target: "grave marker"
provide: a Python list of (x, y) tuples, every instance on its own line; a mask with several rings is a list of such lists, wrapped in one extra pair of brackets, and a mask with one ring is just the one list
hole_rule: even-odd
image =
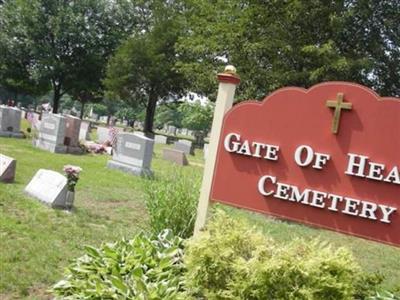
[(164, 149), (163, 150), (163, 159), (170, 161), (179, 165), (184, 166), (188, 165), (189, 163), (184, 152), (179, 150), (166, 148)]
[(90, 139), (90, 134), (89, 136), (90, 130), (90, 122), (86, 121), (82, 121), (81, 124), (79, 134), (79, 140), (81, 140), (86, 141)]
[(82, 150), (79, 145), (79, 138), (81, 123), (81, 119), (74, 116), (68, 115), (64, 117), (66, 117), (66, 124), (64, 143), (67, 147), (67, 153), (81, 154)]
[(381, 98), (367, 87), (345, 82), (326, 82), (306, 90), (299, 88), (283, 88), (271, 94), (261, 102), (249, 101), (238, 104), (225, 114), (217, 107), (230, 108), (236, 82), (226, 81), (228, 74), (219, 74), (220, 84), (210, 143), (210, 156), (206, 163), (196, 225), (196, 233), (204, 226), (207, 207), (210, 200), (324, 228), (393, 245), (400, 246), (400, 138), (400, 100), (393, 98)]
[(140, 136), (132, 133), (122, 132), (117, 134), (117, 144), (114, 150), (112, 160), (108, 161), (107, 166), (109, 168), (122, 170), (122, 171), (136, 175), (152, 176), (151, 165), (152, 156), (153, 154), (154, 140), (151, 139), (144, 136)]
[(167, 144), (167, 137), (163, 135), (155, 135), (155, 143), (160, 144)]
[(16, 167), (16, 160), (12, 158), (5, 155), (0, 154), (0, 182), (10, 183), (14, 181), (15, 177)]
[(36, 142), (36, 147), (55, 153), (67, 153), (67, 148), (64, 144), (65, 139), (66, 117), (56, 114), (47, 113), (42, 115), (42, 119), (40, 125), (38, 138)]
[(20, 124), (21, 120), (22, 112), (21, 110), (15, 107), (12, 107), (0, 105), (0, 136), (7, 137), (21, 138), (25, 136), (20, 131)]
[(49, 170), (40, 169), (35, 175), (26, 187), (25, 192), (29, 195), (54, 208), (70, 209), (71, 208), (67, 201), (67, 178), (61, 174), (57, 172)]
[(185, 140), (179, 140), (174, 143), (174, 149), (182, 151), (186, 154), (189, 155), (194, 155), (194, 149), (193, 144), (191, 141)]

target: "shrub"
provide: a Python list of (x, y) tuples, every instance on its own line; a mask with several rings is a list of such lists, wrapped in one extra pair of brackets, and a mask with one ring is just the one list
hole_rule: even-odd
[(131, 240), (123, 240), (110, 244), (105, 244), (98, 249), (91, 247), (85, 247), (86, 254), (73, 262), (67, 269), (65, 278), (53, 286), (52, 292), (61, 299), (178, 299), (182, 286), (182, 278), (184, 269), (182, 261), (182, 240), (178, 237), (173, 237), (170, 231), (162, 231), (154, 241), (145, 234), (140, 234)]
[[(191, 296), (208, 299), (308, 299), (354, 299), (355, 295), (360, 294), (357, 289), (360, 285), (360, 281), (365, 278), (349, 252), (342, 248), (335, 250), (328, 245), (317, 241), (306, 242), (302, 240), (296, 240), (284, 246), (275, 244), (272, 240), (265, 237), (242, 220), (235, 220), (226, 216), (224, 212), (218, 211), (205, 232), (188, 242), (185, 252), (184, 260), (187, 270), (185, 277), (186, 288)], [(371, 291), (365, 291), (364, 295), (371, 295)]]
[(151, 230), (156, 234), (165, 228), (171, 229), (174, 234), (184, 238), (190, 237), (193, 232), (196, 215), (198, 198), (199, 197), (200, 181), (198, 176), (188, 176), (182, 171), (177, 169), (169, 173), (169, 177), (151, 181), (146, 181), (145, 186), (145, 201), (148, 212), (150, 216), (150, 222)]

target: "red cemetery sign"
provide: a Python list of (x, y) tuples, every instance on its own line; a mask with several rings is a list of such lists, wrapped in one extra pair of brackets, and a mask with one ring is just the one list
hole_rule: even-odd
[(211, 200), (341, 232), (394, 245), (400, 246), (400, 100), (395, 98), (381, 98), (370, 89), (356, 84), (343, 82), (327, 82), (313, 87), (307, 90), (299, 88), (283, 88), (266, 97), (262, 102), (248, 101), (235, 106), (225, 114), (219, 142), (211, 192)]

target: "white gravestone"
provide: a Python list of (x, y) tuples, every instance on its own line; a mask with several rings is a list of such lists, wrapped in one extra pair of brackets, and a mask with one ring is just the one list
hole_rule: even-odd
[(109, 135), (109, 128), (103, 127), (98, 126), (97, 129), (97, 142), (101, 144), (102, 144), (110, 140)]
[(154, 140), (151, 139), (144, 136), (140, 136), (130, 133), (123, 132), (117, 134), (117, 145), (113, 152), (113, 159), (108, 162), (107, 167), (109, 168), (122, 170), (122, 171), (136, 175), (152, 176), (151, 165), (152, 156), (153, 154)]
[(163, 135), (155, 135), (154, 139), (155, 141), (155, 143), (160, 144), (167, 144), (167, 137)]
[(182, 151), (186, 154), (189, 155), (194, 155), (194, 151), (193, 144), (191, 141), (185, 140), (178, 140), (178, 141), (174, 143), (174, 149)]
[(175, 126), (169, 125), (168, 128), (168, 133), (174, 135), (176, 135), (177, 128)]
[(66, 117), (56, 114), (52, 114), (50, 113), (42, 115), (42, 118), (39, 130), (38, 140), (36, 142), (36, 147), (55, 153), (66, 153), (68, 148), (64, 145), (65, 137)]
[(0, 154), (0, 182), (3, 182), (10, 183), (14, 181), (16, 168), (16, 160), (10, 157)]
[(6, 137), (10, 137), (21, 138), (24, 136), (20, 131), (20, 127), (22, 112), (21, 110), (15, 107), (1, 106), (0, 107), (0, 136)]
[(49, 170), (40, 169), (35, 175), (26, 187), (25, 192), (29, 195), (54, 208), (70, 209), (73, 203), (67, 203), (67, 178), (61, 174), (57, 172)]
[(83, 140), (84, 141), (89, 140), (90, 126), (90, 122), (84, 121), (82, 121), (81, 124), (79, 134), (79, 140)]

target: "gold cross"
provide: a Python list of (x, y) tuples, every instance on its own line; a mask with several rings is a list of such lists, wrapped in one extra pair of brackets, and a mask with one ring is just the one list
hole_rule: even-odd
[(344, 94), (342, 93), (338, 93), (337, 96), (336, 101), (334, 100), (329, 100), (326, 102), (326, 106), (330, 108), (335, 108), (333, 121), (332, 126), (332, 132), (336, 135), (338, 131), (340, 118), (342, 109), (351, 110), (352, 108), (352, 103), (346, 102), (348, 103), (343, 103), (343, 98)]

